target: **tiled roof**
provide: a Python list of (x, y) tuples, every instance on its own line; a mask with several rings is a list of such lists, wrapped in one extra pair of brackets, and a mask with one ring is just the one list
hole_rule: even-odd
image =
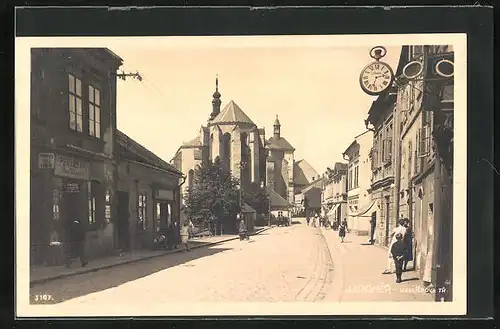
[(118, 144), (123, 150), (127, 151), (144, 160), (144, 162), (150, 165), (158, 167), (165, 170), (173, 172), (182, 176), (182, 172), (177, 169), (172, 165), (165, 161), (143, 146), (119, 130), (117, 130), (116, 135)]
[(271, 207), (282, 208), (284, 208), (290, 205), (290, 203), (282, 197), (270, 187), (266, 187), (266, 189), (269, 195), (270, 199), (270, 203)]
[(281, 137), (278, 139), (273, 138), (275, 137), (270, 137), (267, 142), (267, 146), (268, 145), (270, 149), (284, 150), (286, 151), (291, 150), (289, 151), (294, 151), (295, 149), (285, 138)]
[(254, 123), (243, 111), (232, 99), (215, 118), (212, 122), (212, 124), (225, 123), (241, 123), (255, 125)]

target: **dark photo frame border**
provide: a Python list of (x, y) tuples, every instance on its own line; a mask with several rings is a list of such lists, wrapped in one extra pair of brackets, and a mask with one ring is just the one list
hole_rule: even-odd
[[(26, 7), (15, 10), (16, 36), (147, 36), (180, 35), (214, 35), (357, 34), (380, 34), (435, 33), (467, 33), (467, 56), (468, 60), (467, 77), (468, 148), (467, 173), (468, 200), (467, 223), (468, 253), (467, 257), (468, 301), (466, 318), (487, 318), (493, 316), (493, 183), (497, 171), (493, 168), (493, 69), (493, 9), (485, 7), (418, 7), (396, 8), (370, 7), (259, 8), (239, 7), (186, 8), (174, 7), (109, 10), (105, 8), (77, 8), (73, 7), (45, 8)], [(14, 66), (14, 48), (13, 43), (6, 51), (11, 67), (6, 67), (4, 80), (13, 87), (5, 95), (9, 102), (3, 121), (9, 124), (7, 142), (13, 154), (14, 127), (14, 90), (13, 86)], [(17, 321), (23, 327), (40, 327), (32, 320)], [(325, 320), (338, 319), (338, 316), (323, 316), (316, 319)], [(11, 242), (12, 231), (5, 230), (4, 234)], [(5, 264), (5, 268), (14, 268), (15, 262)], [(7, 179), (7, 185), (14, 187), (13, 179)], [(287, 317), (280, 317), (266, 317), (266, 319), (280, 319)], [(312, 317), (298, 317), (294, 320), (304, 319)], [(360, 319), (359, 315), (347, 318)], [(355, 325), (352, 320), (345, 325)], [(144, 326), (137, 321), (138, 328)], [(204, 317), (211, 320), (217, 317)], [(218, 326), (226, 321), (219, 321)], [(43, 319), (45, 324), (51, 323)]]

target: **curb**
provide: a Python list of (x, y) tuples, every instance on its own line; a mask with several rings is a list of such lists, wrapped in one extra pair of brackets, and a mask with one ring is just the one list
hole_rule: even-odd
[[(181, 252), (181, 249), (174, 250), (169, 250), (162, 253), (157, 254), (143, 257), (135, 259), (127, 260), (121, 262), (110, 264), (95, 268), (90, 268), (84, 269), (71, 273), (65, 273), (50, 277), (32, 280), (29, 284), (31, 286), (52, 281), (59, 279), (65, 278), (98, 271), (101, 270), (128, 264), (147, 260), (175, 253)], [(217, 245), (226, 242), (238, 239), (240, 238), (237, 236), (214, 242), (210, 242), (204, 243), (200, 245), (194, 246), (190, 250)], [(262, 229), (251, 234), (252, 236), (257, 235), (269, 229), (268, 227)]]

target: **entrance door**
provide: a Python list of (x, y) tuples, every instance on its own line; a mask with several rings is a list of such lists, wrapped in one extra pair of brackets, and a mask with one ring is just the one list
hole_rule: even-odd
[(129, 196), (128, 192), (121, 191), (117, 191), (118, 209), (118, 223), (117, 227), (118, 235), (118, 247), (124, 250), (129, 250)]

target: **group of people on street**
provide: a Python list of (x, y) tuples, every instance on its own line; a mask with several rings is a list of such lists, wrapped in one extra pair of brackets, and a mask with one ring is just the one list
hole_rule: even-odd
[(402, 282), (402, 272), (407, 271), (408, 262), (413, 261), (413, 234), (410, 221), (407, 219), (400, 219), (397, 224), (397, 226), (393, 231), (391, 235), (391, 240), (388, 252), (388, 262), (387, 267), (383, 274), (389, 274), (396, 273), (396, 282), (398, 283)]

